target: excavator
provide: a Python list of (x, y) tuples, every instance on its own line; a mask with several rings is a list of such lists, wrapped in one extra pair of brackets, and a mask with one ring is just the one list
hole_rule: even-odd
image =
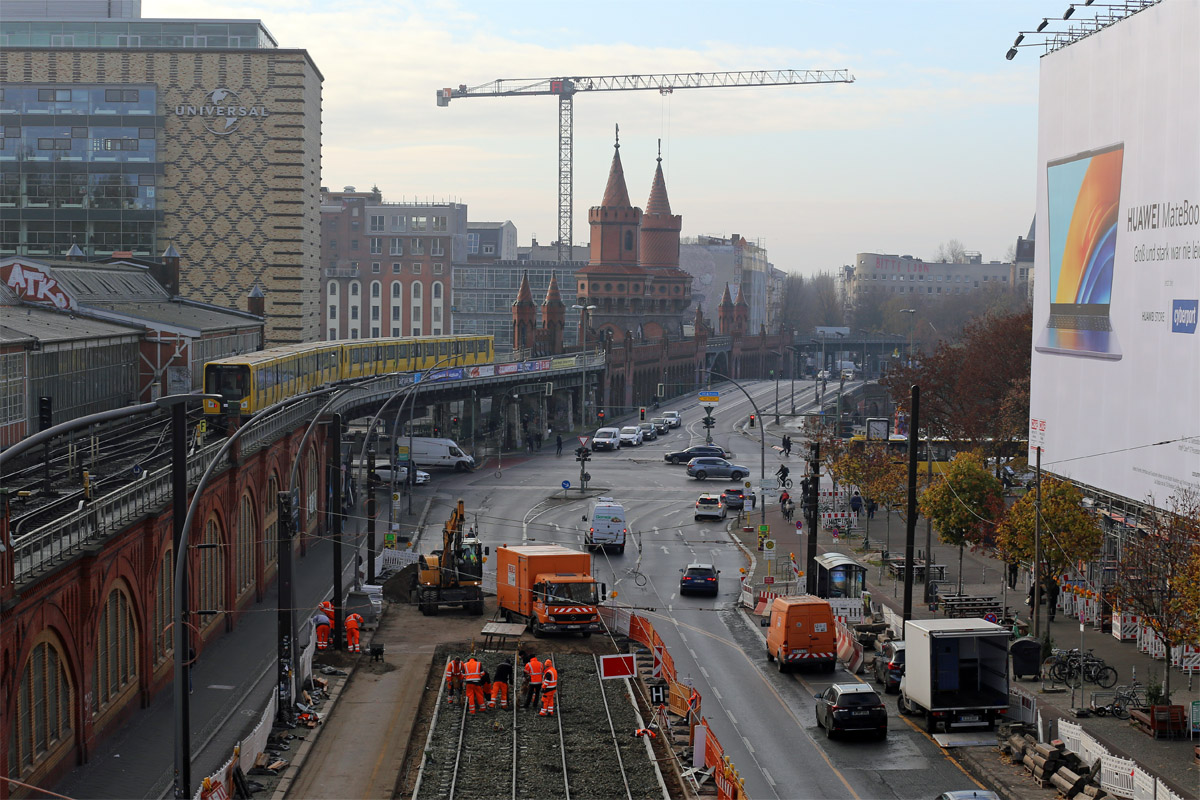
[(476, 616), (482, 614), (484, 607), (482, 586), (483, 566), (490, 549), (482, 547), (474, 528), (464, 532), (466, 521), (464, 501), (460, 499), (443, 528), (442, 548), (420, 558), (419, 584), (417, 588), (418, 609), (427, 616), (436, 615), (440, 606), (461, 606)]

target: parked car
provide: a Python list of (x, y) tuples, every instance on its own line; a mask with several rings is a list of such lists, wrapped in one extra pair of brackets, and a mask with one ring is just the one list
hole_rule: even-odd
[(658, 436), (655, 426), (650, 422), (642, 422), (637, 425), (638, 430), (642, 431), (643, 441), (647, 441), (656, 440)]
[(637, 446), (642, 444), (643, 440), (643, 436), (641, 430), (635, 426), (627, 426), (620, 429), (620, 446)]
[(696, 445), (683, 450), (664, 454), (664, 460), (673, 464), (685, 464), (697, 457), (708, 456), (722, 458), (727, 458), (730, 454), (721, 447), (714, 445)]
[(746, 466), (736, 465), (723, 458), (709, 457), (698, 457), (691, 460), (687, 466), (687, 475), (698, 480), (704, 480), (710, 477), (717, 478), (726, 478), (732, 480), (741, 480), (749, 474), (749, 470)]
[(726, 508), (720, 495), (714, 494), (702, 494), (697, 500), (695, 504), (695, 519), (707, 518), (726, 519)]
[[(393, 478), (393, 470), (395, 473), (395, 479), (397, 483), (405, 483), (408, 479), (408, 468), (404, 466), (399, 466), (394, 469), (389, 465), (383, 464), (377, 464), (375, 470), (376, 474), (380, 481), (387, 483), (391, 482)], [(415, 481), (418, 485), (430, 483), (430, 473), (417, 469)]]
[(1000, 796), (994, 792), (987, 790), (970, 789), (966, 790), (957, 790), (940, 793), (935, 800), (1001, 800)]
[(829, 370), (822, 370), (817, 373), (817, 378), (821, 380), (827, 380), (831, 377)]
[(825, 729), (828, 738), (834, 738), (837, 733), (848, 731), (867, 731), (875, 733), (879, 739), (886, 738), (888, 717), (886, 707), (876, 692), (866, 683), (833, 684), (816, 697), (815, 705), (817, 725)]
[(667, 419), (663, 417), (656, 417), (650, 421), (659, 435), (668, 433), (670, 429), (670, 425)]
[(892, 640), (884, 643), (883, 647), (876, 655), (873, 666), (875, 683), (883, 685), (886, 692), (898, 691), (903, 672), (905, 649), (905, 643), (901, 640)]
[(663, 417), (667, 419), (671, 428), (677, 428), (681, 426), (681, 417), (678, 411), (667, 411), (663, 413)]
[(679, 592), (681, 596), (690, 592), (698, 592), (710, 594), (715, 597), (719, 592), (719, 583), (718, 579), (719, 571), (714, 568), (712, 564), (702, 563), (693, 563), (680, 570), (681, 574)]
[(741, 510), (747, 507), (752, 508), (755, 506), (755, 497), (753, 491), (745, 489), (742, 487), (732, 487), (724, 490), (722, 494), (722, 499), (726, 507), (731, 510)]
[(620, 444), (620, 430), (617, 428), (600, 428), (594, 434), (592, 440), (592, 450), (614, 450), (619, 448)]

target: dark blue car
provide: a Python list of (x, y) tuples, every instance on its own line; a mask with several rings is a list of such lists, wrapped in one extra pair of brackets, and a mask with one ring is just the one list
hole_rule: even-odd
[(681, 570), (680, 586), (679, 591), (681, 595), (692, 593), (701, 593), (715, 596), (719, 593), (718, 571), (711, 564), (699, 563), (693, 563)]

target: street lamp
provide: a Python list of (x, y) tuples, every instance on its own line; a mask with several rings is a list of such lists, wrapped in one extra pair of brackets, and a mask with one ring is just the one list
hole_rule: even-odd
[[(760, 420), (764, 419), (753, 398), (742, 385), (728, 376), (705, 368), (704, 372), (713, 377), (728, 381), (740, 390), (747, 398), (754, 409), (756, 417)], [(762, 483), (765, 479), (765, 436), (760, 429), (760, 491), (762, 491)], [(761, 520), (765, 525), (765, 497), (760, 505), (761, 509)]]
[(910, 326), (908, 346), (908, 366), (911, 367), (913, 358), (913, 332), (915, 325), (915, 317), (916, 309), (912, 308), (907, 309), (901, 309), (900, 313), (910, 315)]
[(584, 305), (574, 304), (571, 309), (580, 311), (582, 336), (581, 349), (583, 354), (580, 411), (581, 431), (586, 430), (587, 426), (586, 408), (587, 392), (587, 366), (588, 356), (586, 339), (588, 327), (587, 312), (598, 309), (596, 305)]

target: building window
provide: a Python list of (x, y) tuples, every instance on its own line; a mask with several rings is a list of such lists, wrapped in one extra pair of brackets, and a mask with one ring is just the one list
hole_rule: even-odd
[(173, 635), (171, 627), (173, 620), (174, 559), (172, 548), (167, 548), (164, 553), (159, 566), (155, 596), (153, 631), (154, 635), (153, 654), (153, 664), (157, 666), (173, 651)]
[(443, 293), (443, 284), (440, 282), (434, 282), (432, 286), (432, 296), (433, 300), (441, 300)]
[(633, 233), (630, 231), (626, 231), (624, 237), (624, 248), (627, 250), (633, 250)]
[(359, 333), (357, 329), (352, 329), (350, 338), (353, 339), (358, 339), (359, 337), (358, 333)]
[(11, 722), (8, 768), (12, 775), (26, 774), (68, 745), (72, 738), (71, 722), (74, 716), (74, 692), (61, 650), (56, 641), (46, 639), (33, 647), (22, 671), (11, 711)]
[[(371, 321), (380, 321), (380, 306), (374, 305), (376, 306), (371, 306)], [(373, 334), (373, 336), (378, 336), (378, 334)]]
[[(266, 511), (263, 522), (265, 531), (264, 552), (265, 550), (264, 567), (274, 564), (278, 556), (278, 494), (279, 480), (276, 474), (272, 473), (268, 481), (268, 488), (265, 507)], [(337, 338), (335, 329), (331, 329), (331, 339)]]
[(336, 304), (330, 304), (329, 307), (328, 320), (335, 320), (336, 318), (337, 307)]
[(394, 321), (400, 321), (401, 309), (399, 305), (393, 305), (391, 308), (391, 319)]
[(236, 567), (236, 592), (239, 596), (253, 584), (255, 577), (255, 548), (256, 532), (255, 508), (250, 494), (248, 490), (243, 494), (242, 498), (238, 524), (238, 535), (236, 553), (237, 560)]
[(359, 310), (358, 306), (351, 306), (350, 311), (350, 316), (351, 320), (359, 320)]
[(372, 232), (381, 232), (385, 230), (385, 217), (382, 215), (371, 215), (369, 218), (369, 230)]
[(381, 266), (380, 262), (371, 262), (371, 272), (374, 274), (379, 274), (381, 271)]
[(411, 219), (410, 231), (415, 232), (423, 232), (427, 231), (428, 218), (425, 216), (413, 216)]
[(352, 282), (350, 286), (351, 290), (351, 296), (359, 296), (359, 286), (358, 282)]
[(400, 298), (401, 294), (401, 283), (397, 281), (393, 281), (391, 285), (391, 297), (395, 299), (396, 298)]
[(406, 216), (402, 215), (391, 215), (391, 232), (404, 232), (406, 229)]
[(199, 615), (201, 627), (215, 621), (224, 607), (224, 550), (221, 539), (220, 527), (215, 517), (210, 517), (205, 526), (204, 544), (212, 546), (200, 549), (199, 590), (199, 611), (209, 611)]
[(479, 253), (479, 233), (468, 233), (467, 238), (467, 249), (468, 255), (475, 255)]
[(371, 237), (369, 240), (369, 249), (371, 254), (382, 254), (383, 250), (382, 243), (383, 242), (382, 238), (376, 237)]
[(396, 275), (401, 274), (402, 270), (402, 262), (392, 262), (392, 274)]
[(95, 715), (120, 696), (127, 687), (136, 682), (137, 672), (137, 648), (139, 637), (133, 611), (123, 583), (119, 582), (112, 589), (100, 611), (95, 649), (95, 660), (93, 666), (92, 711)]
[(435, 216), (431, 218), (432, 222), (432, 230), (436, 232), (444, 232), (448, 230), (447, 220), (447, 216)]
[(434, 262), (432, 266), (432, 270), (433, 274), (443, 274), (443, 268), (444, 266), (442, 262)]
[(371, 327), (371, 338), (380, 338), (380, 327)]
[(371, 298), (379, 298), (381, 295), (381, 285), (379, 281), (374, 281), (371, 285)]
[(337, 332), (335, 328), (330, 328), (329, 333), (327, 339), (332, 341), (337, 339)]
[(351, 242), (351, 250), (358, 250), (359, 246), (358, 239), (352, 239)]
[(390, 255), (398, 256), (403, 255), (403, 239), (399, 237), (390, 238), (389, 251)]
[(492, 244), (483, 244), (483, 253), (486, 255), (493, 255), (495, 252), (495, 246)]
[(333, 297), (337, 295), (337, 283), (333, 281), (329, 281), (327, 288), (327, 292), (330, 297)]
[(139, 102), (139, 90), (135, 89), (105, 89), (105, 102)]
[(391, 332), (391, 337), (400, 337), (400, 327), (392, 327)]
[(411, 265), (412, 274), (417, 275), (421, 274), (422, 270), (422, 265), (418, 262), (413, 262)]
[(444, 256), (444, 246), (441, 239), (431, 239), (430, 254), (434, 256)]
[(418, 238), (413, 238), (411, 241), (411, 255), (424, 255), (424, 249), (422, 245), (422, 240)]

